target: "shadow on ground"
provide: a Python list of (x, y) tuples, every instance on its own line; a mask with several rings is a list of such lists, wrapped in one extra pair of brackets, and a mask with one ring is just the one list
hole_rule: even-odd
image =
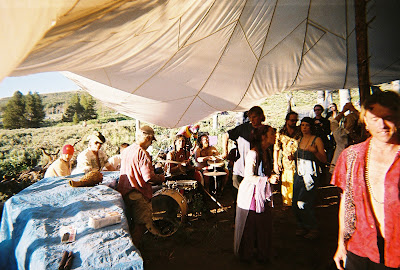
[[(274, 255), (271, 262), (263, 264), (257, 262), (243, 263), (233, 256), (234, 215), (232, 193), (232, 187), (228, 187), (219, 201), (225, 206), (229, 207), (226, 212), (211, 214), (197, 218), (189, 218), (188, 222), (182, 224), (178, 231), (171, 236), (164, 238), (147, 233), (144, 237), (140, 248), (144, 261), (144, 269), (149, 270), (163, 269), (167, 270), (200, 269), (205, 270), (224, 269), (228, 270), (243, 269), (256, 269), (309, 270), (330, 269), (333, 262), (332, 258), (336, 249), (338, 224), (337, 220), (338, 208), (338, 193), (335, 187), (329, 186), (319, 189), (317, 216), (319, 221), (320, 235), (316, 240), (308, 240), (295, 235), (295, 220), (291, 209), (283, 210), (281, 204), (279, 193), (274, 195), (275, 206), (274, 211), (273, 251)], [(208, 203), (210, 207), (217, 209), (217, 205), (210, 200)]]

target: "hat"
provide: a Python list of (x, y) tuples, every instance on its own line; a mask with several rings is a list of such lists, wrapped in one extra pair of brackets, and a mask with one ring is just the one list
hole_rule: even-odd
[(68, 154), (73, 155), (74, 151), (74, 147), (72, 145), (68, 144), (66, 145), (64, 145), (62, 149), (62, 154)]
[(100, 132), (96, 131), (91, 135), (89, 137), (90, 142), (92, 139), (94, 142), (98, 142), (102, 144), (105, 143), (106, 139), (105, 138)]
[(146, 125), (141, 127), (140, 128), (139, 130), (141, 134), (148, 135), (153, 137), (153, 140), (157, 141), (156, 140), (154, 134), (154, 130), (149, 126)]

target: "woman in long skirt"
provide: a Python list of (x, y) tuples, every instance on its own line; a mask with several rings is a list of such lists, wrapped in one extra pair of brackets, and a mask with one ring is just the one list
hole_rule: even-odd
[(272, 216), (271, 212), (272, 202), (271, 198), (272, 194), (271, 184), (276, 184), (278, 177), (272, 174), (272, 155), (270, 147), (275, 143), (276, 130), (272, 127), (264, 125), (252, 131), (250, 139), (251, 149), (246, 156), (245, 163), (245, 176), (239, 187), (237, 201), (237, 205), (235, 225), (234, 252), (240, 259), (246, 260), (250, 260), (254, 258), (260, 261), (268, 261), (271, 249), (272, 227)]

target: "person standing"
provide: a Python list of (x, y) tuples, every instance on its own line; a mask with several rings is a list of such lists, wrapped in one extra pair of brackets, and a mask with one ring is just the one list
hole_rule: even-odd
[(321, 138), (323, 143), (327, 158), (324, 164), (318, 161), (317, 162), (318, 167), (319, 165), (319, 169), (322, 173), (320, 181), (320, 184), (328, 184), (330, 179), (329, 170), (326, 163), (330, 163), (333, 157), (335, 144), (333, 136), (331, 136), (330, 121), (326, 118), (321, 115), (324, 109), (321, 105), (317, 104), (314, 108), (315, 117), (313, 118), (315, 130), (315, 135)]
[(243, 180), (240, 184), (238, 192), (235, 225), (234, 250), (235, 255), (243, 260), (248, 261), (254, 257), (259, 261), (264, 262), (268, 260), (271, 254), (272, 242), (272, 189), (271, 184), (276, 184), (278, 179), (277, 175), (273, 174), (273, 170), (272, 153), (270, 148), (275, 142), (276, 132), (274, 128), (264, 125), (252, 131), (250, 140), (251, 146), (251, 150), (246, 154), (245, 173)]
[(371, 137), (365, 141), (346, 148), (339, 157), (333, 174), (331, 183), (337, 186), (343, 191), (339, 209), (339, 226), (338, 245), (334, 260), (338, 269), (400, 269), (400, 263), (400, 170), (400, 95), (391, 91), (374, 93), (366, 99), (361, 108), (360, 118), (364, 123)]
[(77, 166), (73, 173), (87, 173), (93, 170), (101, 171), (105, 167), (109, 171), (115, 170), (112, 166), (108, 161), (108, 155), (100, 149), (106, 140), (104, 136), (99, 132), (97, 131), (90, 135), (89, 138), (88, 148), (80, 153), (77, 158)]
[(302, 136), (299, 142), (297, 150), (295, 154), (296, 162), (296, 171), (294, 176), (293, 191), (293, 211), (295, 215), (297, 224), (296, 235), (303, 236), (308, 239), (315, 239), (318, 235), (318, 226), (315, 214), (315, 207), (316, 187), (320, 178), (317, 162), (326, 163), (326, 156), (321, 138), (314, 135), (314, 121), (309, 117), (304, 117), (301, 121), (301, 125), (300, 125)]
[(296, 166), (295, 165), (294, 154), (297, 149), (298, 143), (299, 138), (300, 140), (301, 134), (300, 127), (297, 126), (298, 118), (298, 114), (292, 111), (287, 114), (285, 120), (285, 124), (278, 133), (276, 137), (276, 141), (274, 147), (274, 169), (275, 173), (281, 175), (281, 188), (282, 202), (284, 207), (290, 206), (292, 205), (293, 191), (293, 180)]
[(328, 108), (329, 108), (329, 112), (327, 114), (326, 118), (331, 121), (331, 119), (334, 119), (339, 113), (337, 106), (337, 104), (335, 103), (331, 103)]
[(247, 114), (250, 122), (246, 122), (230, 130), (224, 134), (223, 139), (223, 144), (222, 146), (224, 151), (221, 157), (222, 159), (226, 159), (228, 152), (228, 145), (229, 139), (236, 141), (238, 151), (240, 156), (235, 162), (233, 166), (233, 177), (232, 175), (234, 199), (237, 197), (237, 190), (244, 176), (245, 160), (247, 153), (250, 149), (250, 135), (253, 129), (260, 127), (265, 120), (265, 116), (262, 108), (258, 106), (254, 106), (249, 110)]
[(72, 145), (68, 144), (64, 145), (62, 149), (62, 153), (59, 158), (50, 165), (46, 171), (44, 178), (50, 177), (61, 176), (67, 176), (71, 174), (71, 166), (70, 162), (73, 156), (74, 152), (74, 148)]
[(132, 144), (123, 151), (121, 155), (121, 161), (120, 178), (116, 189), (122, 194), (126, 207), (126, 212), (129, 223), (131, 218), (133, 222), (131, 229), (133, 225), (132, 236), (133, 243), (138, 247), (140, 244), (142, 237), (146, 231), (146, 227), (151, 226), (152, 222), (152, 206), (151, 202), (152, 196), (152, 183), (157, 184), (165, 182), (164, 174), (155, 174), (151, 156), (146, 150), (155, 140), (154, 131), (150, 126), (143, 126), (138, 131), (137, 142)]
[[(337, 160), (340, 154), (344, 149), (350, 145), (354, 144), (353, 139), (357, 141), (357, 143), (361, 142), (361, 131), (358, 127), (359, 113), (354, 107), (351, 102), (345, 104), (342, 111), (337, 114), (335, 118), (330, 119), (330, 123), (333, 137), (334, 137), (336, 145), (333, 157), (330, 166), (330, 173), (333, 173), (334, 168)], [(345, 116), (345, 114), (348, 110), (350, 113)]]

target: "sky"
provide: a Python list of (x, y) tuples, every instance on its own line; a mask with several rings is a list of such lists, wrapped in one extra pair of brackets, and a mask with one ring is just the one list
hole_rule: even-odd
[(0, 98), (11, 97), (15, 91), (19, 91), (25, 95), (30, 91), (33, 93), (37, 92), (40, 94), (52, 93), (79, 90), (80, 88), (70, 80), (58, 72), (48, 72), (44, 73), (39, 73), (25, 76), (17, 77), (8, 77), (0, 82)]

